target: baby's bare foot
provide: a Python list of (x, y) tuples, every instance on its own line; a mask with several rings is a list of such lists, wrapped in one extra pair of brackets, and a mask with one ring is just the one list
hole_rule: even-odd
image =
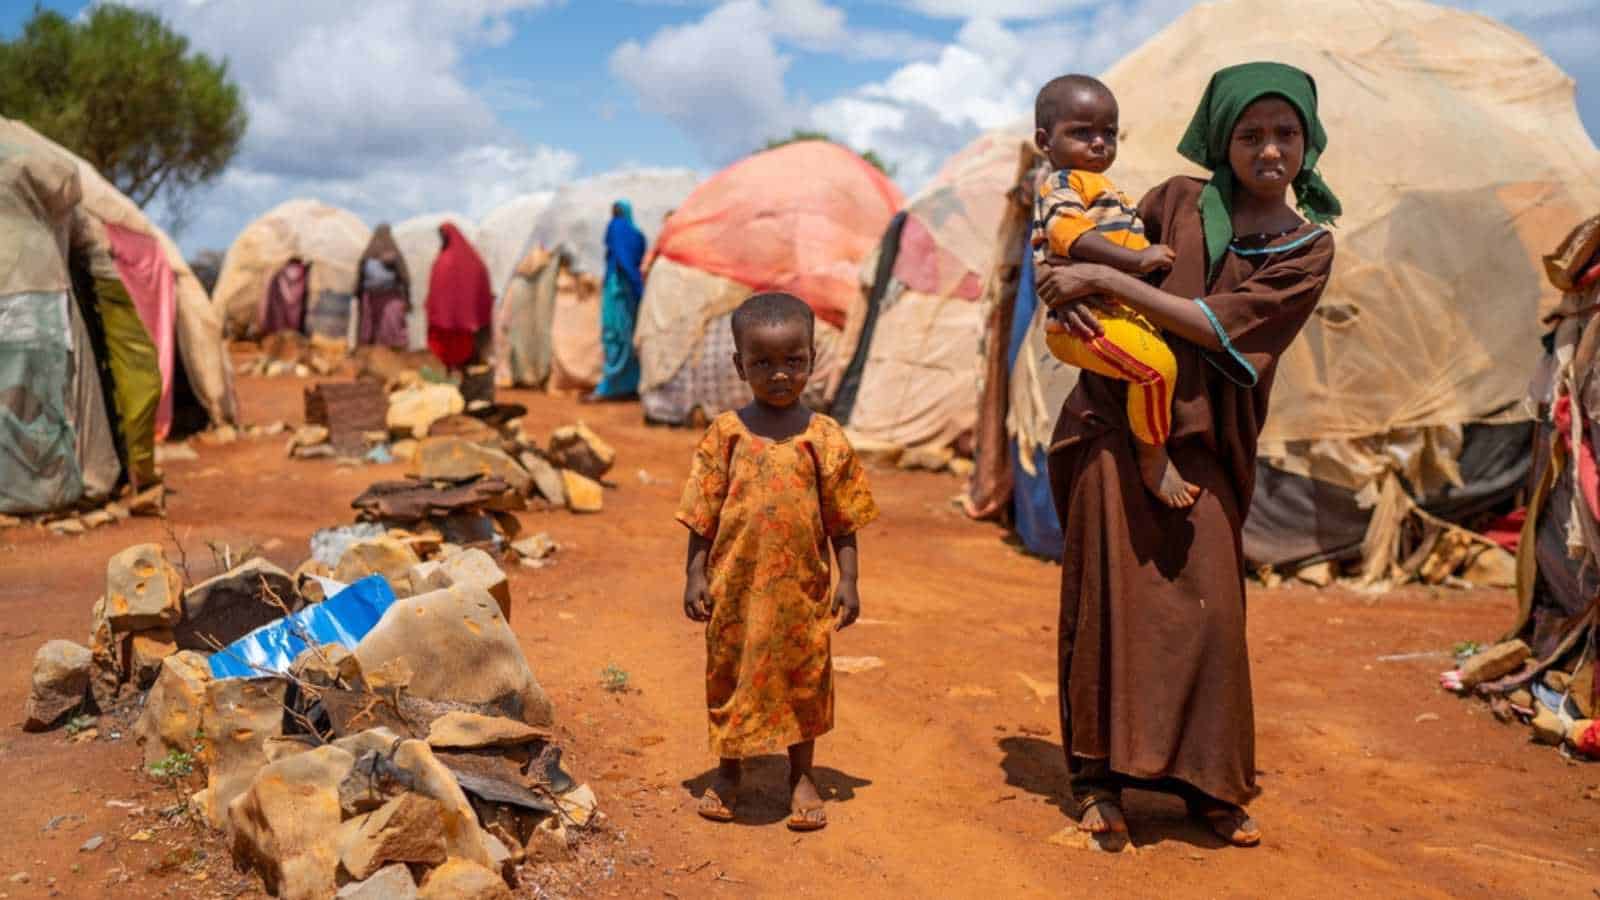
[(1167, 506), (1177, 509), (1191, 507), (1199, 497), (1200, 488), (1185, 481), (1162, 446), (1137, 443), (1137, 453), (1141, 479), (1148, 490)]

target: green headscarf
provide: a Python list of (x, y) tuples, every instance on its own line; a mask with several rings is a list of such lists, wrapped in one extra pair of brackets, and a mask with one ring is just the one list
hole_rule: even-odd
[(1305, 152), (1301, 170), (1292, 183), (1299, 210), (1308, 220), (1320, 224), (1331, 224), (1342, 211), (1339, 201), (1314, 168), (1328, 140), (1318, 115), (1316, 84), (1310, 75), (1285, 63), (1255, 62), (1222, 69), (1214, 74), (1177, 149), (1181, 155), (1214, 173), (1202, 193), (1199, 202), (1209, 260), (1208, 273), (1214, 272), (1233, 238), (1231, 212), (1235, 183), (1228, 152), (1233, 130), (1248, 105), (1265, 96), (1282, 97), (1298, 111), (1305, 129)]

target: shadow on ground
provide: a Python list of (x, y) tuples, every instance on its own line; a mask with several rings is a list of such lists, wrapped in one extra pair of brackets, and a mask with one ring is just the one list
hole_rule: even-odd
[[(789, 816), (788, 762), (785, 755), (768, 755), (745, 760), (740, 796), (736, 810), (736, 823), (746, 825), (771, 825), (784, 822)], [(819, 792), (827, 803), (843, 803), (855, 799), (857, 789), (869, 786), (872, 782), (826, 766), (817, 766), (812, 770)], [(690, 779), (681, 783), (698, 802), (717, 774), (716, 768), (711, 768)]]

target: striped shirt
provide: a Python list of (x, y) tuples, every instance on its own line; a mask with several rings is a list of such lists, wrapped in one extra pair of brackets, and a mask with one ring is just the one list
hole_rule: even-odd
[(1034, 221), (1031, 241), (1036, 264), (1051, 255), (1067, 257), (1073, 244), (1086, 233), (1094, 231), (1114, 244), (1132, 250), (1142, 250), (1149, 246), (1137, 212), (1110, 180), (1102, 174), (1078, 170), (1062, 169), (1051, 173), (1041, 182), (1034, 205)]

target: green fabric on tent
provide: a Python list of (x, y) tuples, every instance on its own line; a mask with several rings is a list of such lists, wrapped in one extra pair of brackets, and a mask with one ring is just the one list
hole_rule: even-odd
[(108, 360), (114, 384), (114, 401), (119, 420), (118, 425), (126, 453), (129, 476), (138, 487), (155, 482), (155, 434), (156, 416), (161, 394), (161, 381), (156, 348), (148, 334), (127, 291), (119, 280), (96, 278), (94, 284), (97, 308), (106, 340)]

